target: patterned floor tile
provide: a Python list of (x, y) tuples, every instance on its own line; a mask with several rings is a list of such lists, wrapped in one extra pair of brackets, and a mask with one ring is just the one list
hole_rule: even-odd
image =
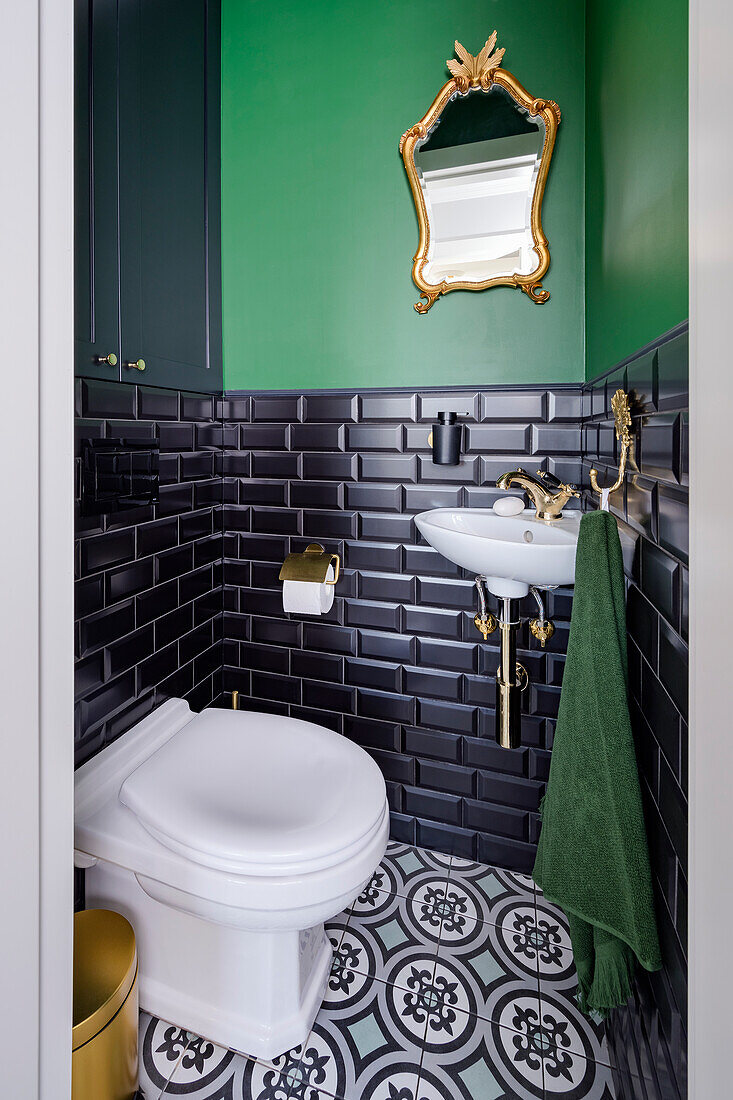
[(299, 1068), (300, 1080), (292, 1096), (310, 1100), (320, 1094), (340, 1100), (394, 1100), (414, 1096), (423, 1048), (422, 1044), (427, 1018), (423, 997), (425, 985), (417, 978), (410, 989), (382, 982), (370, 975), (356, 974), (354, 983), (345, 989), (330, 990), (305, 1046)]
[(258, 1060), (230, 1051), (142, 1013), (140, 1025), (140, 1084), (145, 1100), (187, 1095), (202, 1100), (479, 1100), (615, 1100), (602, 1022), (581, 1015), (575, 1002), (577, 984), (567, 923), (562, 911), (547, 901), (528, 877), (390, 841), (384, 860), (351, 908), (328, 923), (326, 930), (335, 952), (323, 1005), (305, 1045), (271, 1060)]
[(352, 911), (347, 928), (334, 955), (334, 971), (368, 973), (382, 981), (403, 985), (410, 966), (419, 965), (432, 971), (440, 937), (442, 919), (429, 904), (421, 903), (400, 895), (380, 895), (374, 906)]
[(139, 1087), (146, 1100), (158, 1100), (181, 1059), (189, 1040), (188, 1032), (153, 1017), (145, 1011), (141, 1011), (139, 1018)]
[(507, 903), (502, 923), (494, 924), (464, 918), (458, 923), (452, 920), (444, 923), (444, 931), (439, 948), (434, 980), (438, 1002), (435, 1008), (436, 1022), (442, 1009), (454, 1009), (491, 1019), (497, 996), (505, 988), (531, 995), (539, 1001), (539, 978), (537, 953), (530, 934), (534, 921), (534, 906), (528, 899), (518, 905), (515, 898)]
[(373, 888), (388, 893), (406, 894), (410, 883), (416, 876), (431, 872), (439, 879), (447, 879), (450, 873), (451, 863), (451, 856), (419, 848), (398, 842), (389, 841), (385, 855), (369, 884)]
[(446, 1026), (433, 1032), (428, 1029), (418, 1091), (419, 1100), (533, 1100), (544, 1100), (542, 1059), (529, 1049), (517, 1032), (468, 1013), (456, 1012)]
[(510, 900), (520, 901), (534, 905), (535, 895), (532, 881), (524, 876), (464, 860), (454, 859), (443, 903), (445, 910), (490, 923), (495, 923), (498, 909)]

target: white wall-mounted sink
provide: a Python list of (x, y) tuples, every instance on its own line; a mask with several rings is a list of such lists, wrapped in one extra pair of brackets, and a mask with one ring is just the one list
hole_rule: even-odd
[(485, 575), (489, 590), (498, 597), (520, 598), (528, 593), (530, 585), (546, 586), (569, 585), (574, 583), (576, 550), (581, 514), (578, 510), (566, 511), (559, 521), (548, 523), (537, 519), (534, 510), (525, 510), (514, 516), (499, 516), (491, 509), (458, 509), (440, 508), (417, 514), (415, 524), (429, 544), (450, 561), (477, 574)]

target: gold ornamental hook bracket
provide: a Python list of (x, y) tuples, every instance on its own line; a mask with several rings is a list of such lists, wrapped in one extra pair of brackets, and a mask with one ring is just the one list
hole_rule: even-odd
[[(305, 551), (301, 553), (290, 553), (285, 560), (280, 570), (279, 578), (282, 582), (286, 580), (328, 584), (335, 585), (339, 579), (340, 571), (340, 558), (338, 554), (328, 552), (319, 544), (314, 543), (307, 546)], [(331, 566), (333, 567), (333, 579), (328, 579), (328, 573)]]
[(601, 496), (602, 506), (607, 506), (608, 496), (618, 490), (622, 485), (624, 481), (628, 456), (632, 441), (631, 430), (632, 423), (628, 396), (625, 391), (619, 388), (614, 395), (611, 403), (614, 416), (616, 437), (622, 447), (619, 460), (619, 472), (616, 480), (613, 485), (606, 488), (599, 485), (597, 478), (597, 470), (592, 467), (589, 474), (592, 489)]

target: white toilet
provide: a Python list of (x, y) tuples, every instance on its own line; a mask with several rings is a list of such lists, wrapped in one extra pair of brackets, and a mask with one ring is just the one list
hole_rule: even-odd
[(248, 711), (207, 710), (195, 715), (183, 700), (170, 700), (80, 768), (75, 779), (75, 860), (86, 869), (86, 905), (114, 909), (129, 918), (137, 935), (140, 966), (140, 1005), (149, 1012), (229, 1048), (260, 1057), (273, 1057), (305, 1040), (323, 998), (332, 952), (323, 924), (354, 901), (385, 854), (389, 823), (384, 780), (377, 766), (360, 747), (333, 732), (309, 722)]

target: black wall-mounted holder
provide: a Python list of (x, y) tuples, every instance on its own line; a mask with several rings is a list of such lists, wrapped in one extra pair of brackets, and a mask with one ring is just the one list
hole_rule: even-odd
[(159, 482), (159, 442), (117, 438), (113, 439), (86, 439), (82, 441), (81, 456), (81, 515), (86, 516), (114, 513), (158, 502)]
[(431, 442), (434, 463), (438, 465), (459, 465), (462, 442), (463, 425), (456, 420), (459, 414), (454, 411), (438, 411), (438, 422), (432, 425)]

